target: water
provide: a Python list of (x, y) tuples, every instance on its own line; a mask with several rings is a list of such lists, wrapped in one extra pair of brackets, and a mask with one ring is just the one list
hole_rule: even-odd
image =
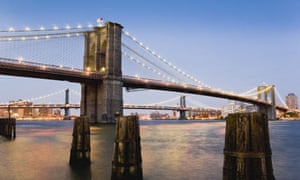
[[(12, 142), (0, 137), (0, 180), (33, 180), (37, 179), (50, 180), (106, 180), (110, 179), (112, 154), (114, 135), (114, 125), (106, 125), (99, 127), (92, 127), (91, 131), (92, 147), (92, 154), (91, 152), (92, 163), (89, 168), (73, 169), (68, 164), (71, 145), (73, 121), (19, 121), (17, 124), (17, 138)], [(222, 179), (223, 155), (225, 128), (225, 121), (141, 121), (142, 157), (143, 155), (143, 171), (145, 180), (179, 180), (186, 179), (190, 180), (213, 179)], [(270, 132), (274, 173), (277, 180), (296, 179), (300, 176), (300, 146), (299, 142), (300, 138), (300, 121), (277, 121), (275, 122), (270, 122)]]

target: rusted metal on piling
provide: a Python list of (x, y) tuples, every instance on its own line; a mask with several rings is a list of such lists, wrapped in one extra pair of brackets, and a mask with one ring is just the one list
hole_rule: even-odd
[(90, 164), (90, 154), (91, 150), (90, 141), (90, 127), (88, 118), (86, 117), (80, 116), (82, 117), (79, 117), (74, 120), (73, 135), (72, 145), (70, 155), (70, 160), (69, 162), (71, 166), (75, 166), (88, 165)]
[(137, 116), (125, 116), (117, 118), (116, 127), (115, 138), (113, 158), (112, 165), (112, 173), (111, 180), (143, 180), (142, 165), (141, 149), (140, 138), (139, 121)]
[(2, 135), (9, 139), (15, 139), (16, 137), (16, 119), (14, 118), (1, 118), (0, 121), (0, 135)]
[(266, 115), (262, 113), (238, 113), (236, 114), (230, 114), (226, 122), (226, 129), (225, 140), (224, 157), (223, 180), (250, 180), (254, 179), (269, 180), (275, 180), (273, 173), (270, 142), (268, 124), (268, 119)]

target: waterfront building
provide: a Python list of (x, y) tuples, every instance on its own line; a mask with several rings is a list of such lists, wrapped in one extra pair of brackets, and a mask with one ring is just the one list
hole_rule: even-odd
[(20, 100), (13, 101), (9, 101), (9, 106), (2, 106), (0, 109), (0, 117), (8, 117), (9, 115), (18, 119), (43, 118), (45, 119), (50, 118), (60, 118), (62, 117), (61, 110), (57, 108), (53, 108), (49, 107), (46, 103), (44, 106), (40, 107), (34, 107), (33, 103), (29, 101), (25, 101), (20, 99)]
[(286, 97), (286, 106), (287, 104), (288, 108), (293, 109), (298, 109), (298, 97), (294, 94), (296, 93), (289, 93)]
[(229, 103), (224, 105), (222, 108), (222, 117), (226, 117), (229, 115), (227, 114), (242, 112), (253, 112), (257, 111), (257, 108), (253, 105), (248, 104), (246, 103), (235, 101), (229, 101)]
[(197, 110), (191, 111), (189, 111), (188, 114), (188, 118), (191, 119), (196, 119), (194, 120), (201, 119), (220, 119), (221, 117), (221, 110), (210, 109), (206, 109), (202, 108)]
[(32, 102), (19, 99), (20, 100), (14, 101), (9, 101), (9, 105), (12, 106), (21, 106), (17, 108), (12, 108), (11, 111), (11, 115), (17, 118), (22, 117), (30, 117), (32, 114), (32, 107), (30, 107), (34, 104)]

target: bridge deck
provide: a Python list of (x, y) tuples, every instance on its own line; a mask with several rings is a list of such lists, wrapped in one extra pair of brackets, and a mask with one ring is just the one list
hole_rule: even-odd
[[(14, 60), (15, 59), (0, 58), (0, 74), (16, 76), (37, 78), (42, 79), (60, 80), (74, 82), (82, 83), (100, 81), (104, 78), (100, 73), (89, 72), (77, 69), (60, 67), (60, 66), (41, 64), (37, 63)], [(131, 88), (139, 88), (160, 90), (167, 91), (181, 92), (200, 95), (215, 97), (233, 100), (254, 104), (260, 106), (271, 106), (271, 104), (262, 100), (247, 97), (236, 94), (231, 93), (208, 88), (185, 84), (179, 84), (150, 79), (141, 78), (137, 78), (129, 76), (123, 76), (122, 78), (123, 86)], [(276, 106), (277, 109), (286, 111), (287, 108), (280, 106)]]

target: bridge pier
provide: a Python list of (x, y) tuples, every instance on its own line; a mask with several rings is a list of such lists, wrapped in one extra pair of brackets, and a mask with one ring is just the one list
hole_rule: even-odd
[[(182, 109), (183, 110), (179, 110), (179, 120), (187, 120), (186, 114), (186, 110)], [(185, 96), (181, 96), (180, 99), (180, 108), (186, 108), (186, 101)]]
[(115, 123), (116, 119), (115, 114), (123, 115), (123, 111), (122, 77), (121, 64), (121, 42), (122, 26), (115, 23), (108, 22), (102, 27), (96, 27), (93, 31), (85, 33), (85, 45), (84, 70), (88, 72), (96, 72), (101, 73), (102, 77), (101, 81), (89, 83), (89, 82), (82, 84), (81, 113), (83, 115), (88, 117), (92, 123)]
[(70, 108), (68, 107), (69, 103), (69, 89), (66, 89), (65, 92), (65, 105), (64, 112), (65, 110), (64, 116), (64, 120), (70, 120), (71, 119), (70, 114)]

